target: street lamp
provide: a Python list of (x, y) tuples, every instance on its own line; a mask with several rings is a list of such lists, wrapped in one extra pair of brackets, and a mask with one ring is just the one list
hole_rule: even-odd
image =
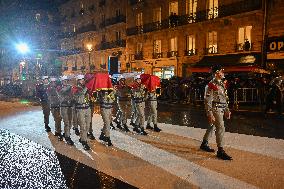
[(19, 52), (22, 54), (24, 54), (28, 53), (30, 49), (29, 48), (27, 44), (25, 43), (20, 43), (16, 45), (16, 48), (18, 51)]
[(90, 43), (89, 42), (86, 46), (87, 50), (88, 50), (89, 60), (89, 72), (91, 72), (91, 59), (90, 55), (92, 50), (93, 50), (93, 45)]

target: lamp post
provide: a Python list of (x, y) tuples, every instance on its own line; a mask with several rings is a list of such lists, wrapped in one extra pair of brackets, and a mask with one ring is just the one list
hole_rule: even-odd
[(25, 43), (18, 43), (17, 45), (16, 43), (16, 48), (19, 53), (22, 54), (23, 58), (22, 56), (22, 61), (21, 61), (19, 66), (20, 66), (21, 79), (24, 80), (26, 80), (28, 75), (28, 65), (26, 60), (25, 62), (25, 56), (29, 51), (30, 53), (30, 50), (27, 44)]
[(88, 53), (89, 63), (88, 61), (89, 67), (89, 72), (91, 72), (91, 59), (90, 54), (91, 56), (91, 52), (93, 49), (93, 45), (90, 43), (89, 42), (86, 46)]

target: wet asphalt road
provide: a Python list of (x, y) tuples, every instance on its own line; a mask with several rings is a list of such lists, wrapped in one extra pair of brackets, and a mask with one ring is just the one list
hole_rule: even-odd
[[(225, 123), (226, 130), (227, 132), (258, 136), (265, 137), (280, 139), (284, 139), (284, 116), (280, 118), (274, 114), (270, 114), (266, 119), (261, 112), (232, 112), (232, 117), (230, 120), (226, 120)], [(158, 109), (158, 122), (171, 124), (179, 126), (183, 126), (201, 128), (207, 129), (208, 124), (204, 109), (201, 107), (195, 107), (191, 105), (163, 104), (159, 104)]]

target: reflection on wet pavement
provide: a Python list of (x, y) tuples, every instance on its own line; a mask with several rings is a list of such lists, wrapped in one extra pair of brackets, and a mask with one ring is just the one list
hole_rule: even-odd
[(86, 188), (128, 189), (136, 188), (130, 185), (87, 166), (65, 156), (44, 147), (34, 142), (14, 134), (12, 134), (5, 130), (0, 130), (0, 173), (1, 177), (0, 182), (0, 188), (45, 188), (43, 189), (52, 188), (58, 188), (62, 189), (67, 188)]
[[(265, 137), (281, 139), (284, 139), (284, 131), (283, 127), (284, 123), (284, 118), (278, 118), (272, 115), (266, 119), (261, 113), (243, 112), (233, 112), (231, 120), (225, 120), (226, 131), (228, 132), (235, 133)], [(176, 105), (159, 104), (158, 109), (158, 123), (164, 123), (171, 124), (179, 126), (184, 126), (207, 129), (208, 124), (204, 109), (202, 107), (184, 106), (176, 104)]]

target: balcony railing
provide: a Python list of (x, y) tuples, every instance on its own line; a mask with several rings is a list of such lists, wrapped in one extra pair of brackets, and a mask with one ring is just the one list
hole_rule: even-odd
[[(262, 4), (260, 0), (245, 0), (238, 2), (228, 5), (226, 5), (213, 8), (215, 9), (209, 10), (199, 11), (195, 13), (183, 15), (176, 15), (173, 20), (171, 16), (166, 19), (163, 20), (159, 23), (156, 22), (150, 23), (145, 24), (139, 28), (135, 27), (131, 28), (127, 28), (127, 34), (128, 36), (135, 35), (139, 34), (143, 32), (144, 33), (155, 31), (157, 30), (170, 28), (188, 24), (196, 22), (200, 22), (205, 21), (209, 19), (221, 18), (222, 17), (248, 12), (261, 9), (262, 8)], [(137, 0), (135, 0), (136, 3)], [(143, 31), (141, 29), (142, 27)]]
[(167, 51), (167, 56), (168, 58), (173, 57), (179, 56), (178, 55), (178, 51), (169, 51), (168, 53)]
[(189, 50), (185, 50), (184, 55), (185, 56), (192, 56), (197, 54), (197, 49), (191, 49)]
[(96, 31), (97, 30), (96, 25), (92, 24), (88, 25), (82, 27), (78, 29), (76, 33), (78, 34), (92, 31)]
[(126, 17), (124, 15), (120, 15), (115, 17), (107, 19), (106, 18), (105, 25), (106, 26), (107, 26), (123, 22), (126, 22)]
[(60, 54), (62, 56), (66, 56), (70, 55), (79, 54), (84, 52), (84, 50), (80, 48), (74, 48), (76, 49), (71, 49), (62, 51)]
[(163, 58), (163, 53), (161, 52), (157, 53), (153, 53), (153, 59)]
[(243, 51), (249, 51), (253, 50), (253, 43), (247, 42), (249, 43), (242, 43), (236, 44), (236, 49), (235, 47), (236, 51), (236, 52)]
[(137, 60), (143, 60), (143, 52), (141, 51), (135, 54), (134, 55), (134, 59)]
[(211, 54), (217, 54), (218, 53), (218, 49), (216, 45), (216, 47), (214, 46), (206, 48), (205, 49), (205, 53), (206, 55)]
[(98, 50), (102, 50), (115, 48), (122, 47), (126, 47), (126, 40), (115, 40), (117, 41), (107, 42), (102, 42), (95, 48)]

